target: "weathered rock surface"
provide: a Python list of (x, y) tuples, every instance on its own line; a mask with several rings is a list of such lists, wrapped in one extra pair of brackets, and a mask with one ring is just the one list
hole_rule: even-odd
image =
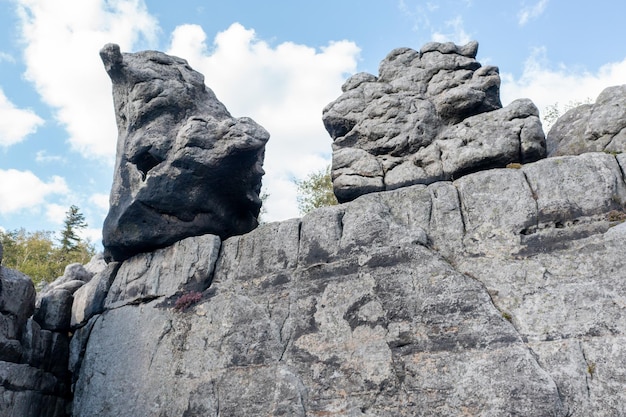
[(31, 279), (17, 271), (0, 266), (0, 415), (10, 417), (67, 417), (67, 408), (70, 401), (68, 362), (69, 348), (69, 335), (42, 329), (31, 316), (35, 310), (35, 289)]
[[(136, 292), (143, 294), (93, 316), (72, 349), (72, 366), (79, 371), (75, 389), (74, 416), (239, 416), (244, 415), (333, 416), (503, 416), (626, 415), (626, 347), (626, 288), (622, 284), (626, 267), (626, 213), (625, 157), (598, 153), (572, 157), (551, 158), (514, 169), (496, 169), (465, 176), (453, 182), (442, 182), (365, 195), (349, 203), (315, 211), (303, 218), (264, 225), (252, 232), (223, 241), (214, 270), (204, 267), (213, 283), (187, 312), (174, 309), (169, 291)], [(204, 236), (186, 240), (187, 252), (164, 249), (152, 258), (149, 265), (179, 265), (205, 251)], [(143, 288), (153, 288), (160, 271), (145, 263), (145, 269), (133, 268)], [(140, 255), (125, 262), (136, 263), (144, 257)], [(122, 282), (133, 283), (128, 271)]]
[(584, 104), (568, 111), (558, 119), (547, 135), (546, 139), (548, 156), (577, 155), (588, 152), (604, 152), (615, 153), (626, 152), (626, 85), (607, 87), (598, 97), (594, 104)]
[(110, 200), (110, 210), (104, 224), (103, 242), (107, 259), (122, 260), (136, 254), (167, 246), (186, 237), (211, 233), (224, 238), (249, 231), (256, 227), (261, 201), (259, 197), (264, 149), (270, 134), (249, 118), (233, 118), (211, 90), (205, 86), (203, 76), (190, 68), (185, 60), (154, 51), (122, 54), (117, 45), (109, 44), (102, 49), (101, 56), (112, 82), (119, 137), (114, 177)]
[(349, 201), (365, 193), (394, 189), (413, 184), (428, 184), (438, 181), (458, 178), (468, 173), (495, 167), (503, 167), (512, 162), (524, 163), (537, 160), (545, 156), (545, 140), (537, 108), (528, 100), (518, 100), (503, 109), (499, 97), (500, 78), (497, 67), (483, 66), (475, 59), (478, 43), (472, 42), (462, 47), (449, 43), (431, 43), (424, 46), (419, 52), (408, 48), (395, 49), (381, 62), (378, 77), (363, 73), (354, 75), (342, 86), (343, 94), (323, 110), (323, 121), (333, 140), (332, 178), (335, 194), (340, 202)]

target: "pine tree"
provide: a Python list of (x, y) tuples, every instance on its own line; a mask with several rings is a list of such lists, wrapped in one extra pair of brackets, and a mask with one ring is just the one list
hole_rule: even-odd
[(64, 227), (61, 233), (61, 251), (67, 253), (71, 252), (77, 249), (81, 240), (77, 233), (78, 230), (83, 229), (87, 227), (84, 216), (80, 211), (78, 207), (73, 204), (66, 213), (66, 218), (64, 221)]

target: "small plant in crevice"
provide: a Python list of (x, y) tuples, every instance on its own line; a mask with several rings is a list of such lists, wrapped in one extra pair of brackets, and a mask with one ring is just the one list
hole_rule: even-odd
[(184, 311), (201, 300), (202, 296), (200, 292), (195, 291), (191, 291), (183, 294), (177, 299), (174, 306), (174, 310), (179, 311)]
[(587, 371), (590, 375), (592, 379), (596, 370), (596, 364), (592, 362), (590, 362), (587, 367)]
[(620, 223), (626, 221), (626, 213), (622, 211), (615, 210), (611, 210), (611, 211), (607, 213), (607, 220), (610, 222), (618, 222)]
[(511, 169), (520, 169), (522, 168), (522, 164), (520, 163), (513, 162), (506, 165), (506, 168)]
[(512, 318), (511, 314), (510, 314), (507, 312), (502, 312), (502, 317), (508, 321), (512, 323), (513, 318)]

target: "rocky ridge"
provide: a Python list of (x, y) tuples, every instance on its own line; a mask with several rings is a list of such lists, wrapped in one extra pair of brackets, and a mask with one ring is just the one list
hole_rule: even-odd
[[(256, 415), (416, 416), (421, 415), (580, 415), (611, 416), (625, 413), (623, 361), (626, 329), (623, 278), (626, 230), (623, 209), (626, 200), (625, 157), (594, 153), (547, 159), (515, 169), (498, 169), (472, 174), (455, 181), (416, 186), (363, 196), (343, 205), (316, 210), (305, 218), (264, 225), (252, 232), (220, 242), (215, 236), (189, 238), (180, 243), (187, 249), (174, 248), (126, 260), (127, 271), (113, 279), (113, 287), (126, 287), (128, 292), (110, 291), (103, 312), (88, 321), (84, 354), (75, 393), (74, 416), (154, 415), (219, 416)], [(165, 264), (172, 270), (187, 270), (191, 281), (213, 282), (189, 310), (177, 310), (175, 301), (186, 294), (187, 281), (167, 290), (155, 290), (154, 279), (181, 275), (151, 272)]]
[[(172, 243), (141, 253), (123, 252), (123, 259), (97, 260), (89, 267), (74, 266), (35, 299), (27, 279), (15, 280), (5, 267), (0, 270), (0, 311), (6, 323), (0, 344), (3, 404), (10, 416), (67, 416), (94, 416), (370, 416), (569, 416), (580, 415), (610, 416), (625, 415), (626, 289), (623, 285), (626, 226), (626, 159), (617, 139), (607, 151), (555, 157), (532, 162), (491, 157), (527, 137), (538, 158), (545, 147), (542, 133), (534, 136), (538, 121), (533, 104), (523, 100), (500, 109), (497, 70), (475, 63), (477, 44), (428, 44), (419, 53), (406, 49), (393, 51), (381, 66), (381, 78), (390, 77), (397, 89), (371, 99), (378, 104), (416, 86), (416, 74), (405, 63), (426, 59), (450, 66), (439, 70), (442, 89), (425, 99), (406, 96), (407, 100), (440, 107), (415, 119), (422, 131), (435, 130), (434, 144), (443, 132), (460, 131), (446, 158), (469, 161), (453, 178), (412, 185), (412, 179), (377, 193), (358, 182), (343, 181), (346, 203), (317, 210), (302, 218), (264, 225), (248, 233), (229, 237), (203, 233), (179, 238), (172, 228)], [(600, 98), (594, 106), (580, 109), (580, 118), (612, 120), (611, 132), (621, 132), (609, 101)], [(34, 334), (54, 334), (64, 348), (40, 353), (43, 362), (29, 361), (37, 351)], [(325, 124), (332, 126), (352, 110), (342, 97), (327, 108)], [(361, 74), (349, 79), (344, 90), (381, 87), (375, 77)], [(372, 150), (365, 139), (363, 149), (334, 147), (334, 160)], [(151, 53), (136, 56), (181, 66), (184, 60)], [(46, 377), (26, 383), (15, 369), (17, 365)], [(381, 161), (401, 157), (382, 145), (375, 155)], [(356, 117), (359, 132), (376, 126)], [(47, 367), (53, 351), (59, 353), (53, 369)], [(401, 156), (415, 166), (415, 153)], [(327, 114), (340, 114), (329, 125)], [(401, 117), (397, 130), (408, 128)], [(468, 105), (458, 107), (465, 93)], [(507, 168), (483, 169), (505, 163)], [(362, 111), (357, 99), (354, 114)], [(477, 137), (484, 146), (471, 145)], [(510, 129), (511, 137), (497, 129)], [(381, 143), (402, 139), (387, 137)], [(10, 307), (19, 298), (23, 304)]]

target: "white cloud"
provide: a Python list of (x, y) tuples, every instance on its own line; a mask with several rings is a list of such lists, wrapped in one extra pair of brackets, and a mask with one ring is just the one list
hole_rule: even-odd
[(47, 220), (54, 224), (61, 225), (65, 219), (68, 207), (58, 204), (48, 204), (45, 208)]
[(105, 213), (108, 212), (109, 208), (109, 194), (97, 193), (91, 196), (89, 200), (95, 207), (99, 209), (104, 211)]
[(206, 35), (201, 27), (196, 25), (185, 25), (177, 27), (173, 34), (168, 53), (185, 58), (194, 69), (204, 74), (206, 83), (235, 117), (250, 116), (270, 132), (271, 136), (266, 149), (264, 188), (270, 195), (267, 204), (267, 219), (271, 221), (297, 216), (295, 185), (290, 181), (294, 178), (302, 178), (312, 171), (323, 169), (330, 162), (331, 148), (331, 138), (325, 130), (321, 118), (323, 107), (341, 95), (340, 87), (347, 75), (356, 72), (357, 60), (360, 50), (353, 42), (343, 41), (332, 42), (319, 50), (303, 45), (287, 42), (275, 46), (256, 38), (254, 31), (236, 23), (216, 36), (210, 48), (206, 45)]
[(28, 135), (33, 133), (45, 122), (36, 113), (29, 109), (22, 109), (18, 108), (5, 96), (4, 92), (0, 87), (0, 146), (7, 147), (20, 142), (25, 139)]
[(522, 8), (518, 14), (518, 25), (522, 26), (526, 25), (530, 20), (535, 19), (541, 15), (545, 10), (548, 4), (549, 0), (539, 0), (537, 3), (531, 6), (526, 5)]
[(58, 176), (54, 176), (47, 182), (43, 181), (30, 171), (20, 171), (13, 169), (7, 170), (0, 170), (0, 214), (6, 214), (15, 212), (25, 209), (30, 209), (43, 204), (48, 196), (53, 195), (65, 195), (69, 193), (68, 187), (64, 179)]
[(102, 236), (102, 228), (86, 228), (78, 231), (77, 234), (82, 240), (90, 242), (92, 244), (96, 245), (96, 251), (102, 250), (101, 246)]
[(502, 81), (501, 94), (503, 104), (506, 105), (518, 98), (531, 98), (542, 113), (549, 106), (559, 103), (562, 107), (571, 102), (584, 102), (590, 99), (594, 101), (604, 88), (611, 86), (626, 84), (626, 58), (619, 62), (605, 64), (594, 72), (582, 70), (571, 70), (561, 66), (555, 69), (550, 67), (545, 48), (538, 48), (526, 61), (522, 75), (516, 79), (513, 75), (505, 73), (501, 74)]
[(24, 57), (27, 68), (25, 77), (34, 84), (43, 101), (55, 109), (55, 116), (69, 134), (69, 141), (73, 148), (86, 156), (100, 156), (113, 157), (115, 153), (116, 131), (111, 94), (111, 84), (100, 60), (98, 52), (104, 44), (111, 42), (120, 44), (122, 50), (128, 50), (141, 40), (154, 41), (158, 28), (156, 21), (147, 11), (142, 0), (57, 0), (53, 2), (45, 0), (18, 0), (18, 12), (21, 23), (21, 38), (25, 44)]
[(66, 159), (62, 156), (58, 155), (51, 155), (45, 150), (41, 150), (36, 152), (35, 161), (39, 163), (65, 163)]
[(462, 16), (457, 16), (456, 18), (449, 20), (445, 22), (445, 26), (448, 30), (444, 33), (443, 32), (435, 31), (431, 36), (433, 41), (438, 42), (453, 42), (460, 45), (464, 45), (472, 40), (471, 35), (466, 32), (464, 28)]

